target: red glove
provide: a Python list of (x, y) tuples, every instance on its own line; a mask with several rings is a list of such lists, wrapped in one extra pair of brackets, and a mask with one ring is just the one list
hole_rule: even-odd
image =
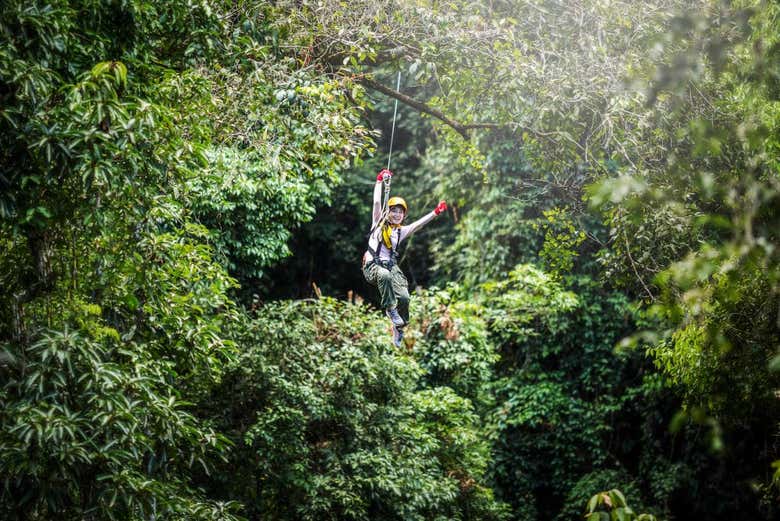
[(438, 215), (443, 212), (447, 210), (447, 206), (446, 202), (442, 200), (438, 204), (434, 210), (435, 215)]
[(383, 169), (378, 173), (377, 177), (377, 181), (380, 182), (384, 181), (386, 175), (389, 178), (391, 178), (393, 174), (389, 169)]

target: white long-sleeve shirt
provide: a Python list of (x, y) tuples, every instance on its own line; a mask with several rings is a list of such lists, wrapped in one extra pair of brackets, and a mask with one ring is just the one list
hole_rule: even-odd
[[(373, 259), (372, 252), (377, 252), (379, 259), (385, 261), (391, 260), (392, 250), (385, 245), (382, 239), (382, 227), (380, 223), (382, 216), (381, 200), (382, 194), (382, 182), (377, 182), (375, 186), (373, 196), (372, 227), (373, 231), (369, 237), (368, 242), (369, 249), (364, 253), (364, 264)], [(401, 226), (394, 229), (391, 235), (391, 239), (392, 249), (397, 250), (400, 243), (436, 217), (435, 211), (431, 211), (419, 219), (408, 225)]]

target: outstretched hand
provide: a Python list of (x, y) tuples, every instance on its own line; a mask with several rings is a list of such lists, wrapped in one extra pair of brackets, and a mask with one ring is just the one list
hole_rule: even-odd
[(438, 215), (447, 210), (447, 206), (446, 202), (443, 200), (438, 203), (438, 204), (434, 210), (435, 215)]
[(385, 178), (391, 178), (393, 175), (392, 171), (388, 169), (383, 169), (378, 173), (377, 178), (377, 182), (381, 182), (385, 180)]

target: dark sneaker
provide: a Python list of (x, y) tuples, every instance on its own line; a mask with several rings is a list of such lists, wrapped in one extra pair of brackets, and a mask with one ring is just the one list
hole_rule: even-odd
[(398, 312), (396, 308), (391, 308), (386, 310), (386, 313), (395, 327), (401, 327), (405, 325), (404, 321)]
[(393, 342), (396, 347), (401, 347), (403, 339), (403, 328), (400, 328), (394, 325), (393, 325), (392, 329), (393, 333)]

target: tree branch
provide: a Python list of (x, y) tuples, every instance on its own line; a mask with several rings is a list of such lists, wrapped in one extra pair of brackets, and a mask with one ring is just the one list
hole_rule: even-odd
[(461, 123), (452, 119), (442, 112), (397, 91), (381, 84), (372, 79), (365, 77), (361, 77), (357, 80), (365, 86), (369, 88), (380, 92), (400, 101), (405, 104), (421, 112), (429, 115), (438, 119), (458, 132), (464, 139), (468, 139), (467, 131), (473, 129), (496, 129), (509, 127), (509, 125), (493, 123)]
[(650, 298), (651, 303), (655, 301), (655, 297), (648, 287), (643, 279), (640, 275), (635, 262), (630, 252), (630, 246), (627, 234), (624, 227), (623, 231), (623, 235), (625, 240), (626, 247), (626, 251), (635, 275), (640, 282)]

